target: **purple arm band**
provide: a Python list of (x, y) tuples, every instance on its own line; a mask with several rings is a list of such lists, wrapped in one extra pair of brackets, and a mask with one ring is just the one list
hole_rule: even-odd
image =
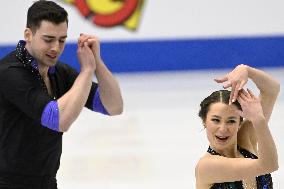
[(41, 123), (43, 126), (53, 130), (59, 132), (59, 112), (58, 105), (57, 101), (51, 101), (46, 105), (42, 114), (41, 121)]
[(93, 98), (93, 111), (101, 113), (106, 115), (110, 115), (109, 114), (103, 105), (100, 98), (99, 88), (98, 87)]

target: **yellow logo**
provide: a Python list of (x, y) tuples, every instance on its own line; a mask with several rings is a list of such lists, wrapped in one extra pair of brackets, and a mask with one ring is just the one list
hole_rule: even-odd
[(79, 11), (86, 19), (90, 19), (94, 24), (103, 27), (113, 27), (119, 25), (124, 25), (128, 29), (132, 30), (136, 30), (138, 26), (144, 1), (145, 0), (62, 0), (65, 2), (76, 6)]

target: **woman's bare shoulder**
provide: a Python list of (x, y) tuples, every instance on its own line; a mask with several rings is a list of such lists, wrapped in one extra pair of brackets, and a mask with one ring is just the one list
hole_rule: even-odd
[(196, 189), (208, 189), (213, 184), (205, 182), (207, 180), (203, 178), (204, 174), (203, 175), (204, 169), (205, 168), (206, 170), (206, 165), (210, 160), (212, 158), (217, 157), (207, 153), (205, 153), (199, 160), (196, 165), (195, 169), (196, 185)]

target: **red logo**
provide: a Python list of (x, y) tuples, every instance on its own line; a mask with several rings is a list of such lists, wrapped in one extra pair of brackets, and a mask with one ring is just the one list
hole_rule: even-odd
[(65, 0), (63, 1), (72, 4), (77, 7), (82, 16), (83, 16), (87, 19), (89, 19), (96, 25), (103, 27), (113, 27), (119, 25), (123, 25), (127, 28), (131, 30), (137, 29), (141, 15), (142, 5), (143, 7), (144, 0)]

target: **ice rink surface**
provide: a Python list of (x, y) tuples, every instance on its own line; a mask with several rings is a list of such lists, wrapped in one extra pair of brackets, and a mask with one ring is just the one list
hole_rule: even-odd
[[(58, 188), (63, 189), (76, 189), (80, 188), (87, 189), (124, 189), (128, 188), (135, 189), (191, 189), (195, 188), (194, 168), (197, 161), (207, 150), (208, 142), (200, 120), (198, 116), (199, 102), (214, 91), (223, 88), (220, 84), (214, 83), (213, 78), (226, 74), (228, 70), (207, 70), (203, 71), (196, 71), (176, 72), (119, 74), (115, 75), (120, 83), (124, 101), (124, 115), (109, 117), (97, 114), (85, 109), (63, 138), (63, 152), (60, 169), (58, 173)], [(275, 189), (279, 189), (284, 186), (284, 125), (283, 121), (284, 113), (284, 68), (276, 69), (263, 69), (279, 80), (281, 84), (281, 90), (269, 124), (277, 146), (279, 157), (279, 170), (272, 174)], [(256, 88), (249, 81), (248, 86), (257, 92)]]

